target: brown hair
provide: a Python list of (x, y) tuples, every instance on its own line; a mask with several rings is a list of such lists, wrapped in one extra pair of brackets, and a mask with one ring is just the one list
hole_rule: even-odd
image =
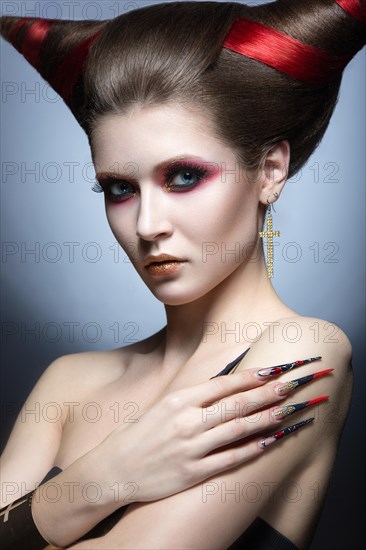
[(351, 17), (333, 0), (278, 0), (268, 4), (252, 7), (232, 2), (179, 2), (158, 4), (134, 10), (108, 21), (76, 21), (66, 28), (64, 20), (52, 27), (42, 45), (41, 56), (41, 72), (46, 79), (57, 57), (61, 58), (84, 38), (102, 29), (101, 34), (90, 49), (83, 76), (75, 87), (72, 108), (74, 115), (87, 134), (93, 151), (93, 129), (99, 117), (108, 113), (124, 113), (134, 105), (158, 105), (167, 102), (177, 102), (198, 107), (208, 116), (219, 139), (234, 150), (240, 163), (251, 169), (258, 169), (267, 150), (278, 141), (289, 140), (291, 150), (290, 177), (302, 167), (319, 143), (327, 127), (337, 101), (341, 77), (327, 84), (311, 84), (299, 81), (272, 68), (222, 47), (223, 42), (237, 17), (245, 17), (265, 24), (332, 55), (353, 55), (365, 44), (365, 26)]

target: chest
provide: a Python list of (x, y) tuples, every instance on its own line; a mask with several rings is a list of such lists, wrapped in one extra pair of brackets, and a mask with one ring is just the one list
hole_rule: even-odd
[(54, 464), (62, 468), (66, 467), (101, 442), (109, 433), (120, 425), (126, 423), (134, 423), (155, 403), (168, 393), (204, 382), (218, 372), (215, 366), (199, 369), (195, 369), (188, 366), (175, 375), (170, 373), (156, 375), (152, 370), (131, 368), (127, 374), (121, 379), (103, 386), (96, 388), (81, 399), (77, 399), (63, 403), (67, 416), (64, 426), (60, 445), (56, 455)]

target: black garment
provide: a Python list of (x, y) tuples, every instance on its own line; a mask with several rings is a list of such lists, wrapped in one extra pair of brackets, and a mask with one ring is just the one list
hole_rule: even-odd
[(259, 516), (234, 543), (230, 546), (228, 550), (299, 550), (297, 546), (262, 519)]

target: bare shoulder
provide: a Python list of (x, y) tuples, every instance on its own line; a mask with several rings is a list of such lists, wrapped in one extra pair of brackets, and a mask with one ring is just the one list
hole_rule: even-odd
[(343, 363), (347, 367), (351, 361), (352, 353), (352, 347), (349, 339), (339, 326), (334, 323), (318, 318), (299, 316), (295, 316), (279, 319), (272, 323), (268, 323), (260, 338), (252, 347), (251, 355), (259, 353), (263, 354), (271, 352), (279, 356), (293, 352), (297, 354), (304, 353), (309, 357), (309, 352), (314, 353), (336, 361), (340, 365)]
[(109, 350), (87, 351), (63, 355), (54, 360), (47, 368), (42, 375), (40, 382), (43, 385), (52, 386), (65, 395), (65, 393), (72, 397), (74, 392), (78, 392), (78, 398), (80, 398), (80, 390), (82, 387), (83, 392), (88, 393), (96, 388), (109, 384), (123, 376), (133, 363), (136, 356), (140, 356), (148, 353), (154, 350), (160, 341), (160, 332), (153, 335), (143, 340), (124, 347)]
[(353, 384), (352, 363), (352, 347), (349, 339), (339, 326), (334, 323), (321, 319), (310, 317), (294, 316), (280, 319), (268, 325), (258, 341), (251, 345), (250, 351), (245, 357), (239, 368), (274, 366), (311, 358), (318, 358), (317, 360), (285, 373), (277, 380), (282, 383), (312, 374), (333, 369), (329, 373), (298, 389), (291, 397), (293, 402), (305, 401), (311, 398), (328, 395), (328, 400), (319, 406), (315, 412), (318, 421), (316, 431), (318, 436), (327, 438), (332, 446), (336, 445), (342, 432), (347, 416), (350, 404)]

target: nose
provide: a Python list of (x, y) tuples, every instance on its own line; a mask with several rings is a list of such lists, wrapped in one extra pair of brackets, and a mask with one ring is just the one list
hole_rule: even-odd
[(136, 233), (138, 237), (146, 241), (153, 241), (161, 238), (165, 238), (172, 234), (173, 228), (170, 219), (168, 206), (163, 189), (150, 187), (148, 188), (144, 188), (140, 193), (140, 201), (136, 229)]

